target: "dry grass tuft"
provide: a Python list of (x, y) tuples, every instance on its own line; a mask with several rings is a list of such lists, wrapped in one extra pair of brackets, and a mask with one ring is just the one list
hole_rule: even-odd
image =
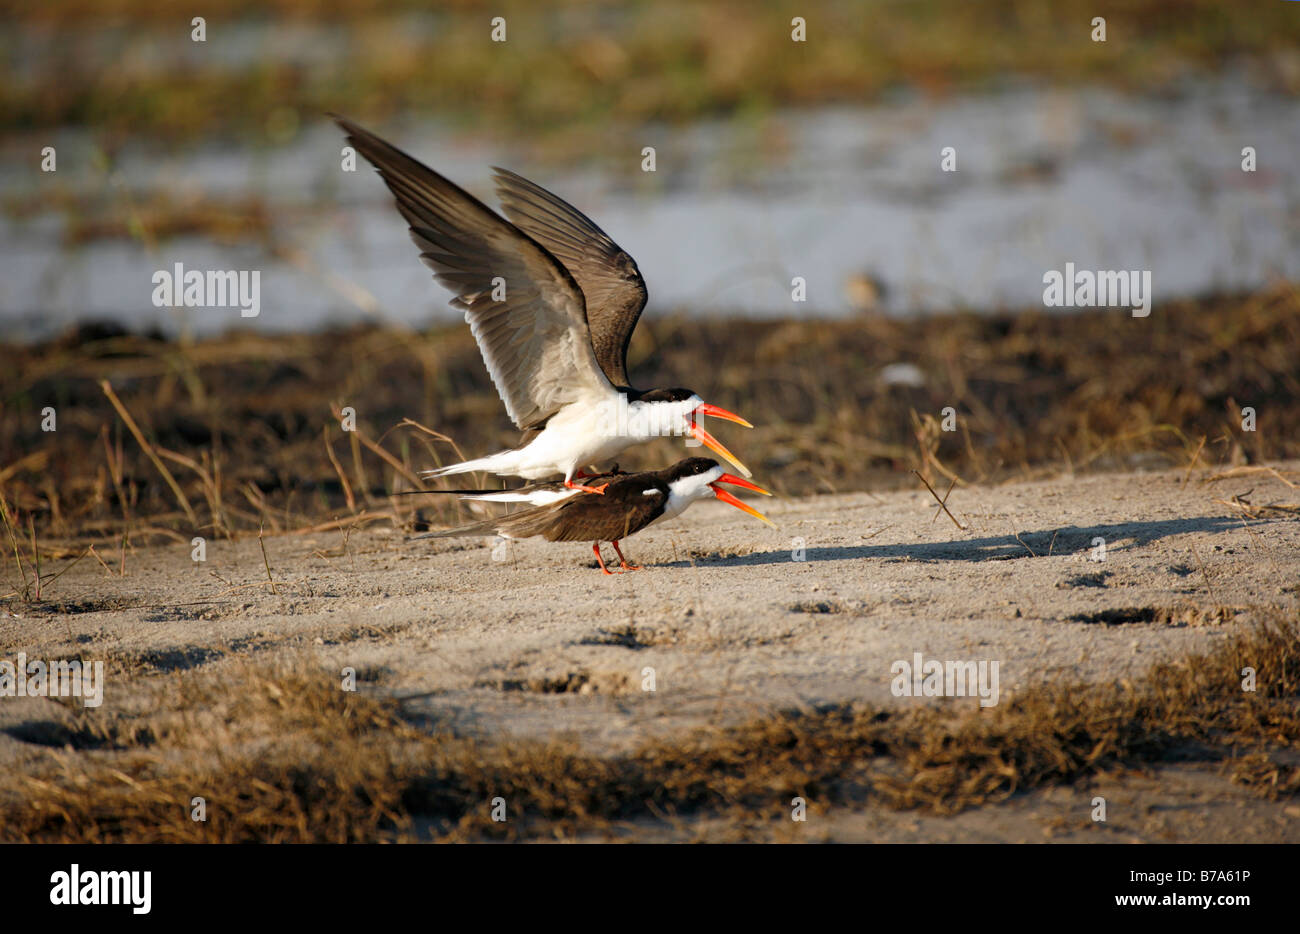
[[(1218, 762), (1232, 779), (1270, 798), (1300, 793), (1300, 616), (1275, 613), (1212, 652), (1154, 666), (1139, 684), (1050, 686), (1032, 689), (989, 710), (951, 706), (900, 711), (853, 706), (767, 716), (740, 726), (651, 742), (627, 755), (597, 756), (566, 741), (479, 741), (403, 717), (400, 701), (341, 691), (336, 676), (306, 662), (270, 670), (245, 664), (223, 674), (193, 672), (161, 679), (135, 715), (69, 711), (63, 723), (30, 726), (22, 738), (51, 748), (0, 800), (0, 822), (7, 840), (72, 841), (356, 841), (565, 837), (580, 833), (616, 833), (623, 822), (721, 815), (739, 824), (772, 821), (794, 795), (806, 797), (815, 809), (870, 803), (947, 815), (1044, 786), (1083, 783), (1105, 772), (1182, 761)], [(489, 802), (498, 795), (508, 803), (509, 822), (492, 822)], [(208, 821), (190, 820), (193, 796), (207, 799)], [(1256, 671), (1257, 691), (1242, 691), (1242, 669)]]

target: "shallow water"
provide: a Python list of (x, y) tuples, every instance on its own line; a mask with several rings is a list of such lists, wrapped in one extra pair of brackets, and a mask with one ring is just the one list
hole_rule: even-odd
[[(884, 289), (876, 308), (899, 315), (960, 309), (986, 311), (1042, 305), (1044, 272), (1072, 263), (1079, 269), (1151, 269), (1155, 300), (1259, 287), (1276, 278), (1300, 279), (1300, 187), (1293, 178), (1300, 149), (1300, 100), (1256, 92), (1234, 78), (1190, 87), (1180, 96), (1142, 97), (1097, 90), (1010, 90), (986, 96), (935, 100), (909, 95), (869, 108), (786, 112), (754, 122), (712, 122), (681, 128), (651, 127), (608, 138), (625, 143), (627, 153), (601, 152), (590, 166), (556, 170), (521, 144), (494, 144), (429, 123), (374, 128), (491, 204), (490, 165), (510, 166), (576, 203), (636, 258), (649, 285), (651, 312), (846, 315), (864, 305), (864, 276)], [(108, 185), (143, 202), (152, 190), (236, 201), (262, 198), (271, 210), (275, 256), (261, 240), (223, 245), (198, 236), (165, 240), (151, 250), (137, 240), (106, 239), (66, 248), (62, 214), (0, 218), (0, 337), (33, 340), (88, 319), (113, 319), (131, 328), (207, 334), (239, 326), (292, 332), (373, 317), (417, 325), (458, 316), (421, 264), (383, 185), (364, 166), (353, 175), (339, 171), (340, 135), (324, 120), (286, 147), (250, 150), (204, 147), (176, 154), (133, 145), (121, 151), (110, 177), (93, 167), (91, 138), (73, 132), (4, 149), (11, 166), (22, 156), (29, 168), (6, 173), (0, 191), (6, 200), (57, 187), (92, 194)], [(153, 307), (151, 275), (180, 261), (186, 268), (261, 270), (261, 315), (242, 319), (234, 308), (182, 309)], [(49, 142), (59, 147), (59, 173), (37, 172), (33, 152)], [(641, 146), (657, 148), (657, 173), (640, 172)], [(957, 172), (940, 172), (940, 151), (947, 145), (957, 149)], [(1243, 146), (1257, 148), (1258, 172), (1241, 172)], [(807, 279), (807, 302), (791, 302), (791, 279)]]

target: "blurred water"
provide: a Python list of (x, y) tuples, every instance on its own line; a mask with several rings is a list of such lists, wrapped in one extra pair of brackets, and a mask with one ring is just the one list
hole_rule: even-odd
[[(895, 315), (959, 309), (986, 311), (1041, 305), (1044, 272), (1072, 261), (1080, 269), (1150, 269), (1156, 300), (1257, 287), (1279, 277), (1300, 280), (1300, 189), (1293, 174), (1300, 150), (1300, 100), (1258, 93), (1241, 80), (1226, 79), (1163, 97), (1126, 96), (1100, 90), (1019, 90), (941, 101), (909, 96), (868, 108), (788, 112), (760, 120), (645, 128), (618, 136), (626, 150), (600, 152), (581, 168), (556, 169), (532, 157), (525, 143), (493, 145), (430, 123), (372, 128), (492, 204), (490, 165), (504, 165), (534, 179), (582, 208), (636, 258), (649, 285), (651, 312), (682, 308), (692, 314), (839, 315), (854, 313), (866, 278), (884, 287), (879, 308)], [(458, 317), (418, 259), (384, 186), (366, 166), (353, 175), (339, 171), (340, 134), (324, 119), (284, 148), (247, 150), (211, 147), (174, 155), (135, 145), (120, 151), (111, 175), (93, 167), (91, 140), (82, 133), (59, 134), (59, 172), (40, 174), (33, 146), (8, 147), (0, 195), (9, 200), (61, 190), (90, 198), (106, 187), (145, 202), (152, 190), (232, 201), (264, 199), (273, 218), (270, 240), (223, 244), (195, 236), (167, 240), (150, 249), (137, 240), (106, 239), (66, 248), (64, 214), (49, 212), (0, 220), (0, 337), (34, 340), (86, 319), (112, 319), (127, 326), (206, 334), (236, 327), (289, 332), (371, 317), (417, 325)], [(242, 320), (237, 309), (154, 308), (151, 275), (180, 261), (188, 268), (261, 270), (261, 316)], [(642, 146), (657, 148), (657, 173), (640, 172)], [(940, 150), (956, 148), (958, 172), (940, 172)], [(1243, 146), (1258, 150), (1258, 172), (1240, 171)], [(791, 302), (791, 278), (807, 280), (807, 303)]]

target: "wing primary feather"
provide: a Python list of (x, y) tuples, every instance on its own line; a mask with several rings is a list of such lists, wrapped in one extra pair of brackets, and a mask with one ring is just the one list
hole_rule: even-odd
[[(453, 293), (452, 305), (462, 310), (475, 337), (487, 369), (512, 421), (523, 430), (542, 425), (565, 405), (614, 391), (594, 351), (583, 289), (562, 262), (537, 241), (452, 182), (385, 141), (348, 120), (334, 116), (350, 142), (373, 165), (394, 196), (424, 263), (432, 269), (435, 279)], [(497, 277), (506, 280), (506, 300), (490, 300)]]
[(610, 382), (620, 389), (631, 386), (625, 363), (632, 334), (646, 303), (649, 294), (634, 260), (586, 215), (551, 192), (509, 170), (494, 168), (498, 194), (506, 217), (564, 264), (586, 297), (590, 339), (596, 359)]

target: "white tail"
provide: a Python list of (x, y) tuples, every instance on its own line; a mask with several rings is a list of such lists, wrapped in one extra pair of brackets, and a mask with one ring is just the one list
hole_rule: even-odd
[(526, 502), (534, 506), (542, 506), (570, 498), (582, 492), (580, 489), (559, 489), (503, 491), (488, 493), (476, 493), (464, 494), (459, 498), (479, 502), (489, 501), (494, 502)]
[(471, 460), (441, 468), (422, 471), (421, 476), (433, 478), (472, 472), (481, 471), (492, 473), (509, 473), (515, 467), (519, 452), (511, 450), (481, 458)]

